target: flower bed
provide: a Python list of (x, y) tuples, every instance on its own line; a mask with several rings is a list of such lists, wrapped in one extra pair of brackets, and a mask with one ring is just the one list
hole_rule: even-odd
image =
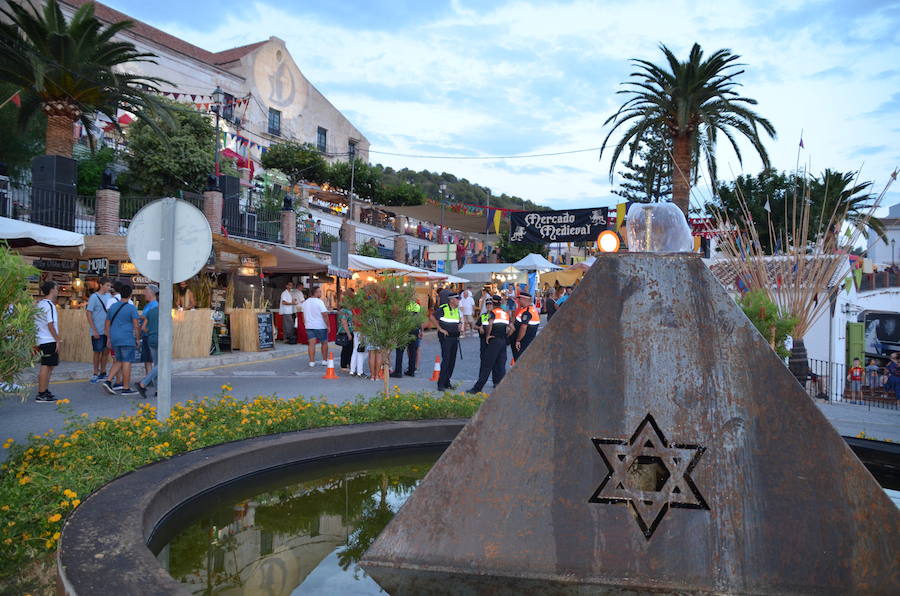
[[(482, 403), (484, 395), (413, 393), (400, 393), (396, 386), (390, 395), (338, 405), (303, 398), (285, 399), (261, 396), (251, 400), (237, 400), (227, 393), (232, 389), (224, 384), (220, 396), (177, 404), (166, 421), (158, 422), (154, 405), (142, 405), (135, 415), (87, 421), (87, 414), (69, 416), (64, 432), (57, 434), (52, 429), (43, 435), (33, 435), (25, 445), (16, 445), (9, 438), (3, 446), (12, 450), (0, 473), (0, 580), (6, 580), (54, 552), (66, 517), (90, 493), (118, 476), (161, 459), (195, 449), (256, 436), (328, 426), (382, 421), (471, 417)], [(60, 400), (58, 407), (65, 408), (68, 400)]]

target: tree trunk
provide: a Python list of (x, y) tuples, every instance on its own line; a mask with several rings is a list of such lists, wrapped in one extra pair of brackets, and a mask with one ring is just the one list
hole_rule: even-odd
[(54, 111), (47, 114), (47, 123), (45, 137), (46, 146), (45, 151), (45, 155), (56, 155), (72, 158), (74, 140), (73, 131), (75, 120), (70, 114)]
[(673, 156), (672, 189), (673, 203), (677, 205), (687, 217), (688, 213), (690, 197), (692, 163), (691, 152), (691, 138), (688, 134), (687, 136), (676, 136), (673, 140)]

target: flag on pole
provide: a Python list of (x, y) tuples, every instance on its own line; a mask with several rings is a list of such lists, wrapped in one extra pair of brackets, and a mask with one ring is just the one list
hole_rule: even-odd
[(764, 206), (764, 210), (770, 213), (771, 213), (771, 209), (769, 200), (768, 197)]
[(803, 141), (802, 134), (799, 143), (799, 147), (801, 148), (805, 148), (805, 146)]
[(616, 232), (620, 234), (623, 226), (625, 222), (626, 212), (627, 203), (621, 203), (616, 205)]
[(21, 102), (20, 91), (16, 91), (15, 93), (0, 104), (0, 108), (4, 107), (6, 104), (11, 102), (20, 108), (21, 106)]
[(496, 210), (494, 214), (494, 225), (495, 233), (498, 234), (500, 233), (500, 226), (502, 214), (501, 210)]

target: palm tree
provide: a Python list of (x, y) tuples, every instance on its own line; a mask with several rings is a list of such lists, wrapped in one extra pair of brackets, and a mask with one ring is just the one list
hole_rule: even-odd
[(639, 70), (630, 74), (634, 79), (623, 84), (629, 87), (618, 92), (632, 96), (604, 124), (613, 124), (602, 145), (601, 156), (613, 133), (623, 125), (629, 125), (614, 148), (610, 169), (610, 180), (613, 175), (616, 163), (625, 148), (631, 143), (628, 163), (632, 162), (639, 143), (655, 131), (660, 131), (671, 139), (673, 170), (672, 175), (673, 201), (687, 215), (691, 184), (696, 181), (701, 152), (705, 157), (713, 189), (716, 181), (715, 149), (719, 131), (727, 138), (741, 162), (742, 156), (735, 137), (735, 132), (748, 138), (767, 168), (768, 157), (758, 134), (759, 126), (771, 137), (775, 137), (775, 130), (771, 123), (746, 107), (758, 103), (753, 99), (739, 96), (734, 89), (738, 84), (735, 78), (744, 72), (736, 61), (740, 58), (727, 49), (720, 49), (704, 60), (700, 46), (695, 43), (686, 62), (680, 62), (664, 44), (659, 46), (668, 61), (668, 70), (645, 60), (631, 59)]
[(858, 182), (856, 172), (842, 172), (826, 169), (819, 177), (811, 180), (809, 184), (809, 195), (812, 202), (812, 217), (818, 220), (812, 223), (820, 228), (831, 225), (831, 229), (825, 231), (837, 233), (844, 222), (859, 230), (864, 237), (868, 237), (868, 230), (873, 230), (886, 244), (888, 241), (883, 222), (869, 215), (872, 206), (876, 199), (875, 195), (866, 191), (872, 187), (872, 182)]
[(76, 121), (82, 122), (92, 141), (90, 118), (96, 112), (102, 113), (118, 127), (117, 112), (119, 107), (135, 112), (146, 109), (168, 121), (168, 111), (154, 94), (158, 84), (167, 82), (157, 78), (128, 74), (122, 70), (131, 62), (153, 62), (154, 54), (140, 52), (129, 42), (113, 41), (113, 36), (133, 25), (129, 20), (106, 26), (94, 16), (94, 3), (83, 4), (67, 23), (56, 0), (47, 0), (42, 13), (28, 0), (28, 7), (11, 1), (5, 9), (0, 8), (0, 79), (24, 88), (19, 118), (23, 127), (39, 109), (47, 115), (45, 154), (71, 157), (73, 145), (73, 126)]

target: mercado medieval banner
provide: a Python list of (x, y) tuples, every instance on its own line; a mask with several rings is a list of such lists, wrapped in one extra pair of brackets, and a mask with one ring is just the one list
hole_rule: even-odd
[(594, 241), (600, 233), (607, 228), (608, 216), (608, 207), (575, 209), (555, 211), (523, 212), (510, 212), (510, 242), (533, 242), (540, 243)]

